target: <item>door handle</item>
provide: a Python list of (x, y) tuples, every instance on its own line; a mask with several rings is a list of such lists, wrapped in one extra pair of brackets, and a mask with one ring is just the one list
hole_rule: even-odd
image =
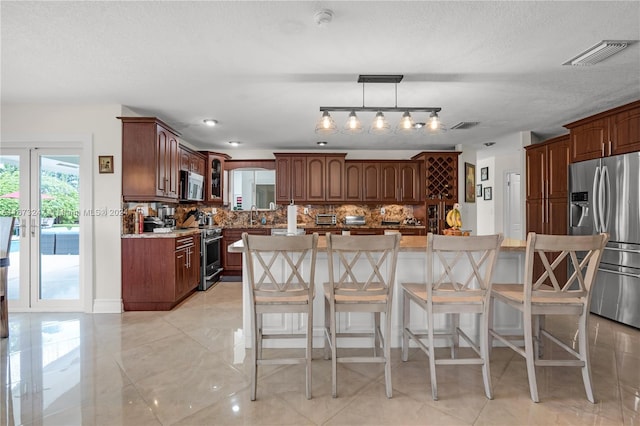
[(593, 223), (595, 232), (602, 232), (600, 226), (600, 219), (599, 215), (600, 211), (599, 206), (599, 186), (600, 176), (601, 170), (600, 172), (600, 167), (597, 167), (595, 172), (592, 190), (593, 198)]
[(20, 232), (20, 236), (23, 238), (25, 238), (28, 232), (26, 229), (27, 229), (27, 226), (26, 219), (22, 218), (24, 219), (21, 219)]
[(602, 228), (602, 232), (606, 232), (609, 226), (610, 218), (611, 203), (610, 186), (610, 179), (607, 165), (603, 167), (602, 177), (604, 178), (601, 183), (605, 196), (603, 204), (603, 211), (601, 214)]
[(31, 221), (31, 227), (30, 225), (31, 231), (31, 236), (34, 237), (35, 237), (36, 233), (36, 228), (38, 228), (37, 222), (37, 218), (32, 218)]

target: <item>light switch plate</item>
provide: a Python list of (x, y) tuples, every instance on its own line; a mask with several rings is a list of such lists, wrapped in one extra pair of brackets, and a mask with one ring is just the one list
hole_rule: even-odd
[(211, 212), (213, 215), (217, 214), (217, 208), (212, 208)]
[(309, 210), (306, 206), (303, 210), (304, 214), (307, 215), (309, 214)]
[(380, 214), (384, 215), (385, 213), (385, 209), (383, 206), (380, 210)]

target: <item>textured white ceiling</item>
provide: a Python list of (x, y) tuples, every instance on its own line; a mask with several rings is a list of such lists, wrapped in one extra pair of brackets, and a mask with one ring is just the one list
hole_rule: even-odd
[[(640, 98), (640, 43), (635, 43), (622, 52), (592, 67), (568, 67), (560, 64), (603, 39), (640, 40), (640, 1), (578, 2), (421, 2), (417, 1), (353, 2), (284, 1), (240, 2), (187, 1), (169, 2), (0, 2), (1, 19), (1, 103), (114, 103), (124, 105), (139, 113), (158, 116), (183, 134), (183, 139), (202, 149), (227, 149), (229, 140), (240, 140), (243, 147), (253, 149), (315, 149), (317, 140), (328, 140), (327, 149), (430, 149), (458, 144), (478, 146), (516, 131), (533, 131), (542, 139), (564, 133), (563, 124)], [(358, 74), (405, 74), (397, 93), (397, 106), (441, 106), (441, 121), (448, 127), (462, 121), (478, 121), (481, 125), (469, 130), (450, 130), (434, 135), (405, 136), (343, 135), (320, 136), (313, 133), (320, 106), (350, 106), (362, 104), (362, 86), (356, 82)], [(365, 93), (367, 106), (395, 104), (393, 84), (368, 85)], [(316, 26), (312, 15), (324, 7), (334, 11), (333, 21), (325, 27)], [(221, 123), (214, 129), (205, 126), (201, 120), (212, 117)], [(336, 122), (342, 126), (347, 113), (335, 114)], [(363, 122), (367, 125), (374, 113), (362, 114)], [(401, 114), (388, 114), (393, 126)]]

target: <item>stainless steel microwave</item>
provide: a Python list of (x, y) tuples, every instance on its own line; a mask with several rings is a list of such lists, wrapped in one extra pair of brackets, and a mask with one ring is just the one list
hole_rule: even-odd
[(204, 178), (205, 177), (199, 174), (187, 171), (181, 171), (180, 177), (181, 191), (180, 199), (184, 200), (197, 201), (203, 201)]

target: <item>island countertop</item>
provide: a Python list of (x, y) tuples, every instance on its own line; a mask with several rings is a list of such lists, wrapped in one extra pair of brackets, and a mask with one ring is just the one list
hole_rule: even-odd
[[(415, 251), (422, 251), (426, 250), (427, 236), (402, 236), (400, 243), (400, 251), (406, 252)], [(511, 251), (524, 252), (526, 248), (526, 241), (513, 239), (505, 239), (501, 246), (501, 251)], [(241, 239), (227, 246), (228, 252), (233, 253), (242, 253), (243, 249), (243, 243)], [(326, 250), (326, 236), (320, 235), (318, 242), (318, 250), (322, 251)]]

